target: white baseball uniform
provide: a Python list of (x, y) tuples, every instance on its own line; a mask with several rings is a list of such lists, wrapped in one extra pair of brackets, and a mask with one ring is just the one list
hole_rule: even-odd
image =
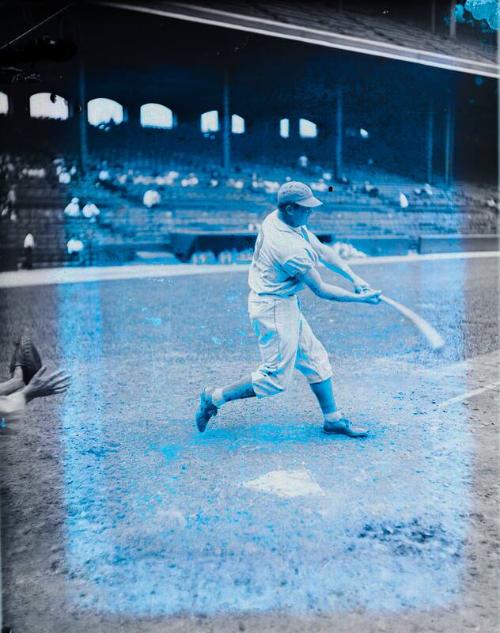
[(252, 375), (252, 383), (256, 397), (265, 397), (284, 391), (292, 376), (295, 367), (302, 372), (310, 383), (322, 382), (333, 375), (327, 352), (313, 333), (301, 311), (297, 294), (304, 286), (295, 276), (317, 265), (320, 259), (309, 241), (309, 230), (304, 226), (295, 228), (288, 225), (279, 218), (277, 209), (266, 217), (259, 232), (249, 273), (250, 292), (248, 306), (250, 319), (258, 340), (262, 363)]

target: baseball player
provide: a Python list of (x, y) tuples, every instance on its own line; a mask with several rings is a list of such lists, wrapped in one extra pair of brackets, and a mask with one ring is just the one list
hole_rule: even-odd
[[(278, 208), (268, 215), (263, 222), (257, 238), (249, 274), (250, 291), (248, 305), (250, 320), (258, 341), (262, 362), (256, 370), (238, 382), (211, 390), (206, 387), (202, 393), (195, 419), (199, 431), (204, 432), (208, 422), (226, 402), (251, 397), (264, 398), (283, 392), (287, 388), (295, 367), (305, 376), (321, 408), (324, 418), (323, 431), (328, 434), (342, 434), (352, 437), (361, 437), (367, 434), (366, 429), (354, 427), (337, 409), (333, 392), (332, 371), (327, 352), (315, 336), (301, 311), (297, 293), (306, 286), (322, 299), (344, 302), (379, 303), (381, 291), (374, 290), (327, 246), (323, 244), (306, 226), (312, 210), (322, 204), (305, 183), (290, 181), (281, 186), (278, 192)], [(353, 283), (355, 293), (323, 281), (317, 269), (320, 262)]]

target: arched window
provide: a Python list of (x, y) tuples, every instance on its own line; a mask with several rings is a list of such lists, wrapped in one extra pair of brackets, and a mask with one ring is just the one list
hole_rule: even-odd
[(219, 122), (218, 111), (213, 110), (203, 113), (201, 116), (201, 121), (200, 126), (203, 133), (217, 132), (219, 129)]
[(109, 125), (118, 125), (122, 123), (124, 118), (124, 114), (123, 107), (117, 102), (113, 100), (105, 98), (97, 98), (88, 102), (87, 107), (87, 111), (88, 121), (91, 125), (105, 129), (109, 129)]
[(69, 111), (67, 100), (62, 97), (53, 93), (44, 92), (46, 93), (37, 93), (32, 95), (29, 100), (30, 116), (33, 118), (40, 118), (64, 120), (68, 119)]
[(245, 119), (240, 116), (236, 114), (233, 114), (231, 120), (231, 129), (232, 133), (237, 134), (243, 134), (245, 131)]
[(279, 131), (281, 137), (284, 138), (289, 138), (289, 120), (288, 118), (284, 118), (280, 120)]
[(140, 118), (141, 126), (145, 127), (165, 129), (172, 129), (174, 126), (174, 119), (172, 110), (169, 108), (160, 104), (154, 103), (148, 103), (141, 106), (140, 111)]
[(301, 118), (299, 121), (299, 134), (301, 138), (313, 138), (317, 137), (318, 132), (317, 131), (317, 125), (311, 121)]
[(6, 94), (2, 92), (0, 92), (0, 115), (2, 114), (4, 115), (8, 113), (9, 109), (9, 107), (8, 98)]

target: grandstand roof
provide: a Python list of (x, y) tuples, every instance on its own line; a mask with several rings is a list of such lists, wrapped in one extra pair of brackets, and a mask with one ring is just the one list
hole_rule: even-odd
[(282, 2), (275, 0), (265, 2), (239, 2), (235, 0), (212, 0), (186, 3), (161, 0), (146, 0), (139, 3), (133, 0), (102, 0), (99, 4), (135, 11), (255, 33), (371, 55), (399, 60), (471, 74), (497, 78), (500, 74), (496, 54), (496, 34), (486, 40), (463, 39), (455, 40), (411, 23), (387, 20), (380, 15), (366, 13), (362, 15), (345, 10), (337, 11), (334, 5), (323, 2)]

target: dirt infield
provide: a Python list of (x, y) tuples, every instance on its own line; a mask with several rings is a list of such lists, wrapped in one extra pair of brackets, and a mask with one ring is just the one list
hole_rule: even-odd
[[(304, 382), (297, 376), (289, 392), (277, 398), (225, 407), (203, 437), (196, 434), (191, 417), (200, 387), (236, 378), (258, 361), (258, 352), (247, 320), (245, 273), (220, 273), (199, 279), (195, 276), (17, 288), (2, 291), (2, 364), (6, 372), (10, 340), (23, 324), (32, 328), (48, 365), (68, 368), (75, 383), (66, 398), (36, 402), (23, 426), (1, 436), (2, 550), (5, 622), (17, 633), (142, 631), (369, 632), (428, 633), (497, 630), (498, 616), (498, 353), (498, 259), (375, 265), (362, 273), (388, 294), (422, 313), (444, 336), (448, 344), (442, 356), (433, 356), (407, 324), (385, 307), (332, 306), (303, 294), (304, 313), (332, 356), (338, 399), (347, 412), (370, 426), (370, 438), (361, 442), (325, 439), (319, 432), (319, 416)], [(475, 396), (446, 405), (449, 400), (474, 390)]]

